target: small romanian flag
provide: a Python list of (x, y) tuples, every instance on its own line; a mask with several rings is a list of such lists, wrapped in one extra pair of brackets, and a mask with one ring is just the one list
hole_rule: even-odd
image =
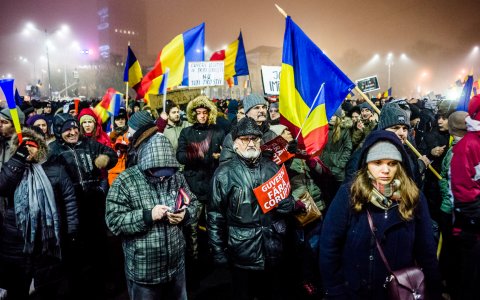
[(171, 88), (180, 85), (188, 85), (188, 63), (196, 61), (204, 61), (205, 31), (205, 24), (203, 23), (183, 33), (178, 35), (162, 49), (158, 56), (153, 68), (142, 80), (137, 94), (137, 98), (144, 97), (149, 94), (158, 94), (159, 86), (164, 78), (158, 78), (165, 73), (168, 67), (171, 73), (168, 77), (167, 88)]
[(130, 46), (128, 46), (128, 51), (124, 72), (124, 82), (128, 82), (129, 86), (136, 90), (143, 77), (141, 67), (139, 63)]
[(390, 87), (389, 89), (384, 92), (382, 96), (384, 97), (382, 98), (388, 98), (392, 96), (392, 88)]
[(114, 105), (113, 103), (111, 107), (111, 102), (113, 102), (115, 97), (116, 92), (117, 93), (115, 89), (111, 88), (108, 88), (106, 92), (101, 101), (94, 107), (94, 111), (104, 124), (108, 120), (109, 116), (109, 109), (113, 109)]
[(298, 137), (299, 149), (305, 149), (307, 154), (311, 156), (318, 155), (326, 143), (328, 135), (328, 121), (355, 85), (308, 37), (291, 19), (287, 16), (283, 48), (282, 66), (280, 80), (280, 94), (279, 109), (281, 116), (280, 123), (287, 126), (294, 137), (301, 131)]
[(249, 75), (249, 71), (243, 42), (242, 33), (240, 32), (238, 39), (228, 45), (226, 49), (214, 52), (209, 60), (214, 61), (224, 61), (224, 66), (225, 72), (224, 77), (227, 82), (232, 87), (234, 83), (233, 78), (238, 76)]

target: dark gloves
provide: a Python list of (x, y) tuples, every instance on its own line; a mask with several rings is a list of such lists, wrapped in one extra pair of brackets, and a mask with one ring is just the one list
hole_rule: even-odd
[(295, 138), (294, 140), (290, 141), (287, 146), (287, 151), (292, 154), (295, 154), (297, 152), (298, 148), (298, 142)]
[(272, 160), (274, 156), (274, 152), (270, 150), (263, 150), (262, 152), (262, 156), (264, 157)]
[(11, 157), (21, 162), (25, 163), (29, 154), (29, 153), (28, 149), (26, 145), (26, 141), (24, 140), (18, 147), (13, 156)]
[(302, 213), (306, 212), (306, 207), (304, 203), (300, 200), (296, 200), (294, 204), (294, 212), (297, 213)]

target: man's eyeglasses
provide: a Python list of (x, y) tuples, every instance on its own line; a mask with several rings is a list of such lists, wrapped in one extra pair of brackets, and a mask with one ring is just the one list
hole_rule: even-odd
[(254, 143), (255, 144), (259, 143), (261, 139), (259, 138), (261, 137), (251, 136), (249, 137), (238, 137), (240, 140), (244, 145), (248, 145), (252, 140)]

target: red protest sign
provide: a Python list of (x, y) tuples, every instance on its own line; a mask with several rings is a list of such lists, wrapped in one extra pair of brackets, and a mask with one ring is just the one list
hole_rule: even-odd
[(291, 187), (286, 169), (284, 164), (281, 169), (271, 178), (266, 182), (259, 186), (253, 189), (255, 195), (264, 214), (268, 212), (277, 206), (279, 202), (288, 197), (290, 193)]
[(286, 150), (288, 143), (282, 136), (277, 136), (277, 137), (273, 139), (261, 146), (261, 151), (267, 150), (271, 151), (275, 154), (274, 155), (272, 159), (277, 165), (280, 165), (291, 158), (295, 155), (290, 153)]

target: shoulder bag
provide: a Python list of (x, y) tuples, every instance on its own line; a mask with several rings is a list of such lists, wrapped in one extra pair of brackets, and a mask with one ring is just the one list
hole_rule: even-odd
[(424, 275), (421, 269), (417, 267), (410, 267), (395, 271), (392, 271), (375, 234), (372, 218), (370, 213), (367, 209), (368, 220), (371, 231), (376, 242), (376, 245), (382, 260), (390, 274), (386, 279), (384, 286), (387, 290), (388, 299), (395, 300), (426, 299), (425, 292), (425, 284)]

